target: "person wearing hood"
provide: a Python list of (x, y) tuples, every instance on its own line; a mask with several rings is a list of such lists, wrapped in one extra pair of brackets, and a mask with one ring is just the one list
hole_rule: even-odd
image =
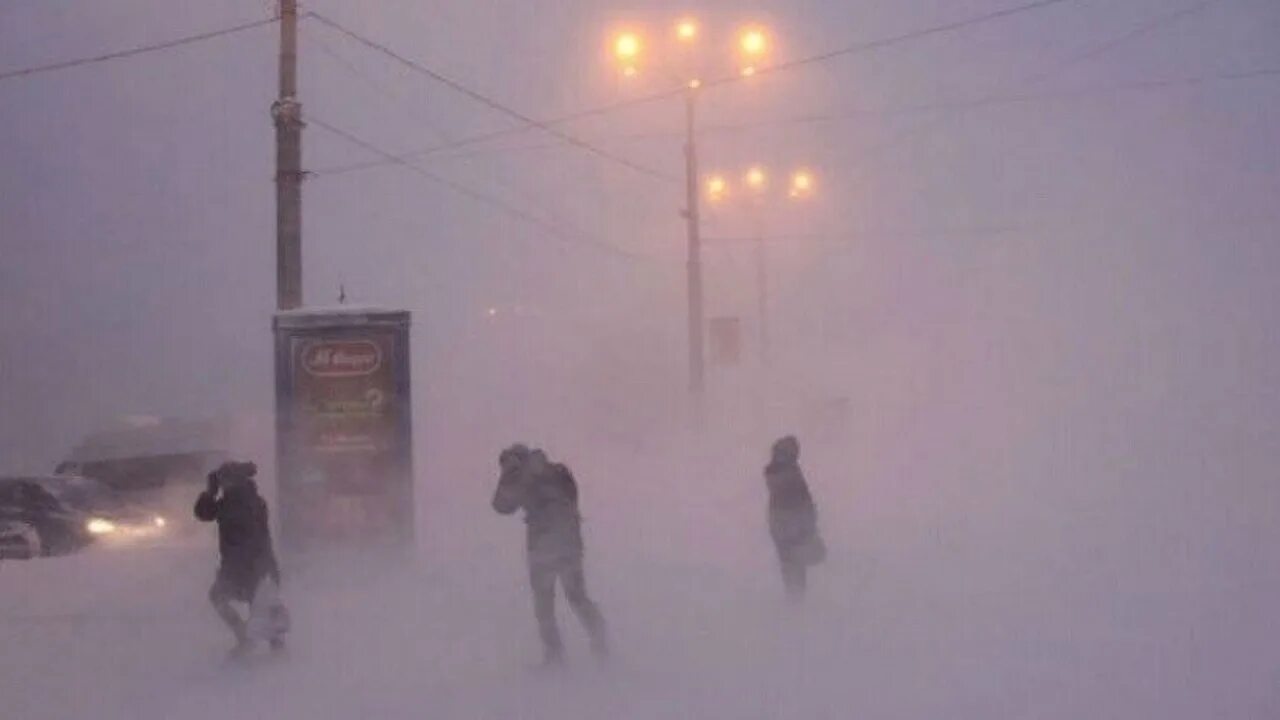
[(771, 460), (764, 472), (769, 497), (768, 514), (769, 530), (779, 558), (784, 586), (789, 598), (797, 600), (803, 597), (806, 587), (808, 567), (822, 562), (826, 553), (825, 546), (818, 531), (816, 506), (798, 462), (800, 451), (799, 444), (795, 436), (787, 436), (776, 441), (772, 447)]
[(536, 617), (544, 651), (544, 664), (552, 666), (563, 664), (564, 648), (555, 617), (555, 585), (558, 578), (567, 600), (589, 635), (592, 650), (599, 659), (608, 654), (604, 620), (598, 606), (587, 594), (583, 564), (584, 551), (576, 481), (566, 466), (550, 462), (542, 451), (517, 444), (502, 451), (499, 458), (501, 474), (492, 502), (495, 511), (505, 516), (523, 508), (527, 531), (526, 536), (527, 556)]
[[(271, 538), (267, 504), (258, 492), (255, 481), (256, 467), (253, 462), (226, 462), (207, 476), (207, 488), (196, 501), (193, 512), (199, 521), (217, 523), (220, 558), (220, 565), (208, 595), (217, 613), (234, 634), (237, 644), (233, 652), (244, 653), (252, 645), (247, 630), (247, 621), (232, 605), (233, 601), (251, 605), (262, 581), (268, 578), (279, 584), (280, 574)], [(279, 649), (282, 641), (278, 635), (271, 639), (272, 649)]]

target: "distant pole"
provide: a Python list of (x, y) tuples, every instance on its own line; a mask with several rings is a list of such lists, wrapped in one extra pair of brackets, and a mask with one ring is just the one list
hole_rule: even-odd
[(766, 262), (766, 249), (763, 235), (757, 227), (755, 242), (755, 254), (760, 354), (762, 363), (768, 364), (770, 360), (770, 342), (768, 300), (768, 276)]
[(699, 193), (695, 133), (695, 106), (697, 89), (691, 86), (686, 93), (686, 206), (684, 214), (687, 224), (688, 258), (687, 263), (688, 297), (688, 328), (690, 391), (700, 411), (705, 378), (704, 349), (704, 314), (701, 259), (701, 242), (699, 224)]
[(279, 310), (294, 309), (302, 305), (301, 248), (301, 185), (303, 177), (301, 165), (301, 132), (304, 125), (301, 115), (301, 106), (297, 99), (297, 0), (280, 0), (279, 98), (272, 104), (272, 115), (276, 130), (277, 282), (277, 306)]
[(757, 319), (759, 355), (762, 364), (767, 365), (770, 360), (771, 349), (770, 344), (770, 324), (769, 320), (767, 251), (764, 233), (765, 228), (763, 200), (757, 193), (749, 199), (747, 206), (753, 232), (756, 292), (757, 296)]

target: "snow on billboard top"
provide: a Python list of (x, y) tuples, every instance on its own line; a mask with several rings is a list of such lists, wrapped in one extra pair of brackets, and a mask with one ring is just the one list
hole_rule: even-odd
[(311, 307), (276, 312), (273, 319), (273, 328), (318, 328), (332, 326), (371, 325), (408, 325), (410, 321), (410, 313), (406, 310), (399, 310), (370, 306), (339, 305), (328, 307)]

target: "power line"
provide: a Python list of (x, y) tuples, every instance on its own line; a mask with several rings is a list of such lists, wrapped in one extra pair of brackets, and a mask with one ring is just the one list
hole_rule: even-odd
[(178, 47), (205, 41), (275, 23), (279, 18), (266, 19), (153, 44), (140, 46), (96, 56), (80, 58), (4, 72), (0, 74), (0, 81), (67, 69), (80, 66), (105, 62)]
[(992, 106), (1063, 101), (1174, 89), (1225, 81), (1235, 81), (1280, 76), (1280, 68), (1266, 68), (1256, 70), (1168, 79), (1146, 80), (1069, 91), (985, 96), (978, 98), (900, 106), (887, 108), (812, 115), (748, 123), (722, 125), (705, 128), (704, 132), (731, 132), (791, 125), (833, 122), (862, 117), (887, 117), (918, 114), (948, 110), (966, 110)]
[[(522, 125), (516, 127), (499, 130), (462, 138), (456, 141), (438, 145), (398, 155), (398, 158), (409, 160), (420, 159), (443, 152), (471, 147), (490, 141), (525, 133), (535, 126)], [(684, 89), (677, 89), (601, 106), (543, 121), (547, 125), (559, 125), (590, 117), (604, 115), (620, 110), (677, 96), (683, 93)], [(334, 175), (386, 166), (393, 163), (383, 160), (376, 160), (335, 167), (324, 171), (324, 175)]]
[[(311, 37), (321, 53), (329, 58), (359, 80), (371, 88), (385, 99), (398, 103), (402, 100), (401, 96), (374, 79), (338, 52), (320, 37)], [(414, 113), (416, 118), (426, 123), (439, 134), (440, 130), (426, 115)]]
[(839, 249), (865, 242), (868, 237), (892, 239), (897, 238), (932, 238), (990, 237), (1025, 232), (1030, 228), (1016, 225), (992, 225), (988, 226), (941, 228), (866, 229), (840, 234), (807, 233), (797, 234), (772, 234), (760, 236), (712, 236), (703, 238), (708, 247), (730, 250), (759, 243), (794, 245), (801, 243), (810, 243), (834, 246)]
[[(730, 123), (705, 126), (699, 129), (699, 135), (736, 133), (801, 125), (817, 125), (871, 117), (883, 118), (915, 115), (952, 110), (960, 111), (989, 107), (1058, 102), (1171, 90), (1218, 82), (1256, 79), (1280, 76), (1280, 68), (1265, 68), (1255, 70), (1177, 78), (1145, 80), (1068, 91), (984, 96), (976, 98), (921, 103), (890, 107), (853, 110), (778, 118), (742, 123)], [(463, 160), (479, 156), (557, 150), (565, 147), (563, 143), (541, 142), (504, 147), (480, 148), (443, 155), (441, 161)], [(625, 141), (664, 140), (685, 136), (683, 131), (658, 131), (595, 136), (594, 140)], [(310, 174), (327, 177), (357, 170), (388, 165), (386, 160), (369, 161), (318, 168)]]
[[(313, 38), (321, 51), (359, 80), (375, 90), (388, 101), (400, 105), (405, 105), (416, 119), (424, 123), (446, 142), (451, 142), (454, 138), (433, 118), (407, 105), (405, 97), (388, 88), (363, 71), (331, 47), (321, 38)], [(544, 203), (541, 207), (544, 214), (548, 216), (552, 222), (559, 225), (562, 231), (570, 231), (574, 235), (582, 235), (576, 231), (575, 225)], [(521, 198), (526, 194), (514, 187), (506, 178), (499, 175), (494, 182)], [(564, 147), (563, 143), (557, 143), (556, 148)]]
[[(966, 110), (984, 107), (1080, 99), (1137, 92), (1149, 92), (1203, 84), (1211, 82), (1253, 79), (1280, 75), (1280, 69), (1265, 69), (1164, 80), (1150, 80), (1058, 93), (1039, 93), (996, 95), (964, 100), (924, 103), (893, 108), (805, 116), (776, 120), (707, 126), (700, 129), (700, 134), (749, 130), (765, 127), (832, 122), (858, 117), (908, 115), (947, 110)], [(1020, 85), (1045, 79), (1074, 65), (1090, 60), (1140, 36), (1200, 11), (1224, 0), (1204, 0), (1191, 6), (1158, 16), (1134, 29), (1094, 47), (1084, 50), (1024, 79)], [(454, 144), (439, 146), (412, 156), (423, 157), (514, 134), (524, 129), (520, 128), (492, 133)], [(382, 159), (316, 170), (317, 174), (333, 175), (387, 165)], [(882, 150), (935, 127), (931, 125), (914, 130), (876, 148)], [(684, 134), (673, 133), (635, 133), (624, 137), (628, 139), (642, 139), (676, 137)], [(495, 148), (492, 152), (552, 149), (554, 145), (542, 144), (511, 148)], [(616, 105), (565, 117), (570, 118), (605, 112), (620, 107)], [(470, 153), (456, 155), (462, 157), (487, 151), (478, 149)], [(1002, 17), (1020, 8), (993, 14)], [(641, 100), (646, 102), (664, 96), (652, 96)], [(1042, 2), (1033, 6), (1023, 6), (1023, 10), (1041, 6)], [(973, 18), (964, 24), (976, 23), (980, 18)], [(568, 121), (563, 118), (546, 122)]]
[[(879, 50), (936, 35), (943, 34), (1033, 11), (1066, 2), (1075, 2), (1079, 0), (1038, 0), (1032, 2), (956, 21), (941, 24), (885, 38), (864, 42), (777, 64), (759, 67), (752, 77), (782, 72), (846, 56), (857, 55)], [(748, 78), (741, 75), (730, 75), (711, 81), (710, 85), (715, 86), (743, 81)]]
[[(908, 113), (929, 109), (954, 108), (964, 110), (990, 105), (1055, 99), (1124, 92), (1153, 90), (1192, 85), (1213, 81), (1250, 79), (1280, 75), (1280, 69), (1262, 69), (1179, 79), (1145, 81), (1104, 88), (1098, 88), (1072, 93), (1062, 93), (1051, 95), (1017, 95), (1002, 97), (989, 97), (949, 104), (924, 105), (902, 109)], [(1194, 5), (1158, 16), (1134, 29), (1094, 47), (1085, 50), (1058, 62), (1046, 70), (1027, 76), (1017, 85), (1027, 85), (1046, 78), (1076, 64), (1098, 56), (1136, 38), (1202, 10), (1222, 0), (1203, 0)], [(914, 128), (902, 133), (872, 149), (873, 153), (889, 149), (915, 136), (936, 128), (940, 123), (932, 123), (920, 128)], [(1020, 231), (1018, 227), (992, 227), (967, 230), (975, 235), (1003, 235)], [(829, 255), (842, 252), (853, 247), (853, 241), (823, 253)]]
[[(1073, 2), (1078, 0), (1038, 0), (1030, 3), (962, 20), (929, 27), (887, 38), (862, 43), (776, 65), (759, 68), (756, 75), (782, 71), (843, 56), (869, 52), (933, 35), (949, 32), (1027, 12), (1063, 2)], [(445, 151), (473, 145), (521, 133), (534, 126), (554, 133), (551, 127), (583, 119), (612, 113), (624, 109), (680, 96), (687, 91), (683, 86), (586, 110), (538, 121), (528, 119), (520, 126), (466, 138), (454, 143), (436, 146), (397, 156), (402, 159), (419, 158)], [(328, 169), (325, 174), (332, 175), (381, 167), (392, 163), (388, 161), (371, 161)], [(703, 83), (703, 87), (726, 85), (744, 80), (740, 75), (732, 75)], [(371, 43), (341, 28), (335, 28), (366, 44)], [(323, 23), (327, 20), (313, 13), (313, 17)], [(375, 47), (380, 51), (389, 52), (383, 48)], [(402, 62), (407, 62), (402, 58), (396, 57)]]
[[(1220, 0), (1202, 0), (1194, 5), (1156, 16), (1144, 24), (1100, 44), (1062, 59), (1045, 69), (1028, 75), (1013, 83), (1014, 87), (1026, 86), (1043, 80), (1076, 64), (1096, 57), (1140, 36), (1175, 22), (1214, 4)], [(881, 152), (917, 136), (930, 132), (944, 123), (940, 120), (903, 132), (892, 139), (873, 148), (872, 152)], [(1025, 96), (1010, 99), (989, 97), (969, 102), (965, 110), (1003, 102), (1026, 102)], [(1143, 84), (1142, 90), (1168, 86), (1179, 81), (1153, 81)], [(1258, 76), (1271, 71), (1254, 71), (1243, 75)], [(1224, 79), (1240, 79), (1238, 77)]]
[(550, 237), (566, 243), (587, 246), (632, 261), (639, 261), (652, 259), (616, 247), (607, 243), (586, 238), (566, 235), (560, 228), (538, 216), (508, 203), (496, 197), (471, 188), (426, 170), (411, 162), (398, 157), (369, 142), (313, 116), (308, 116), (308, 123), (323, 129), (355, 145), (380, 156), (390, 163), (398, 165), (434, 182), (445, 186), (476, 201), (496, 208), (506, 214), (537, 227)]
[(1202, 0), (1195, 4), (1173, 12), (1155, 17), (1149, 21), (1127, 32), (1097, 46), (1065, 59), (1052, 67), (1024, 78), (1024, 83), (1034, 83), (1059, 73), (1068, 68), (1088, 61), (1133, 40), (1190, 15), (1197, 13), (1224, 0)]
[[(828, 122), (852, 117), (905, 115), (942, 110), (968, 110), (982, 107), (1074, 99), (1131, 92), (1146, 92), (1217, 81), (1249, 79), (1280, 74), (1274, 69), (1259, 70), (1179, 79), (1146, 81), (1058, 94), (1014, 94), (948, 102), (930, 103), (873, 111), (866, 111), (700, 128), (700, 133), (735, 131), (775, 125)], [(767, 70), (786, 69), (846, 55), (880, 49), (921, 37), (951, 31), (1070, 0), (1041, 0), (1036, 2), (884, 39), (835, 50), (772, 67)], [(1087, 49), (1021, 81), (1026, 84), (1044, 79), (1069, 67), (1094, 58), (1138, 37), (1218, 3), (1223, 0), (1203, 0), (1194, 5), (1159, 16), (1098, 46)], [(522, 132), (528, 128), (522, 127), (487, 134), (413, 153), (411, 157), (423, 157)], [(632, 105), (681, 94), (682, 89), (616, 104), (542, 122), (553, 124), (604, 113)], [(388, 164), (385, 160), (374, 160), (319, 170), (317, 174), (332, 175), (378, 167)], [(882, 150), (933, 128), (929, 125), (903, 135), (875, 149)], [(636, 134), (636, 138), (676, 136), (676, 133)], [(713, 82), (719, 84), (742, 80), (738, 75)], [(532, 146), (524, 149), (548, 149), (553, 146)], [(508, 148), (495, 151), (512, 151)]]
[(402, 64), (491, 109), (520, 121), (527, 127), (535, 127), (579, 148), (644, 175), (672, 182), (678, 179), (659, 171), (649, 168), (599, 148), (572, 135), (557, 129), (547, 122), (537, 120), (434, 70), (395, 52), (388, 47), (361, 35), (318, 13), (312, 12), (311, 17), (318, 22)]

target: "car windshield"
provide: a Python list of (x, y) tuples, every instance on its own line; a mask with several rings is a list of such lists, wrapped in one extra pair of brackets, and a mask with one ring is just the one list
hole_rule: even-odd
[(41, 483), (47, 490), (68, 505), (82, 511), (116, 509), (121, 505), (120, 499), (113, 490), (99, 481), (89, 478), (78, 477), (74, 478), (57, 478)]

